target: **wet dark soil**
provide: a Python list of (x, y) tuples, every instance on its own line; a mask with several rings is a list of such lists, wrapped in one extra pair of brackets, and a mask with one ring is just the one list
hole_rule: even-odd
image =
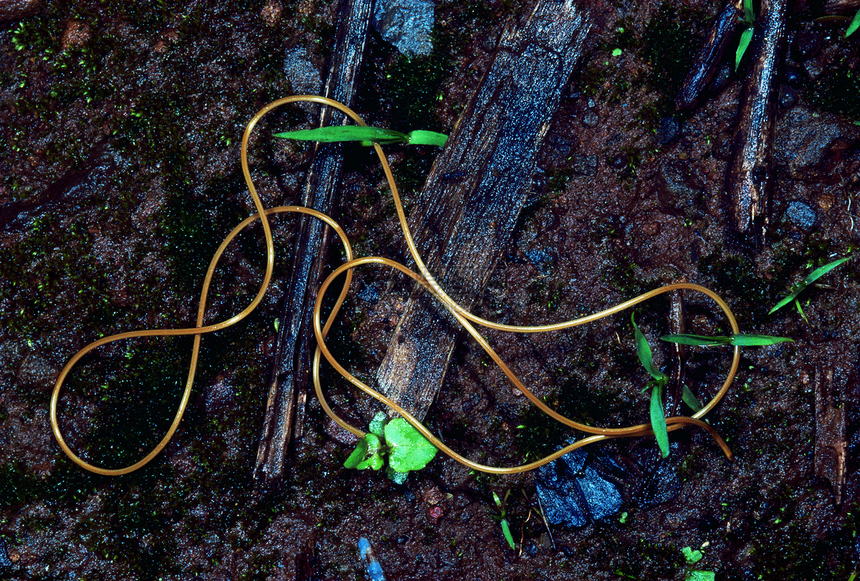
[[(513, 478), (476, 474), (441, 456), (399, 486), (380, 473), (348, 471), (341, 466), (353, 443), (310, 399), (305, 433), (297, 439), (283, 486), (262, 490), (250, 479), (266, 400), (265, 384), (287, 256), (263, 305), (244, 323), (206, 338), (191, 404), (177, 435), (154, 462), (133, 475), (109, 479), (83, 472), (64, 457), (49, 431), (48, 403), (55, 378), (69, 357), (99, 336), (135, 329), (191, 326), (204, 270), (217, 244), (251, 209), (238, 166), (238, 145), (245, 123), (264, 103), (294, 92), (316, 92), (324, 78), (336, 6), (328, 0), (151, 2), (44, 1), (35, 13), (0, 23), (0, 575), (4, 579), (363, 579), (356, 541), (367, 537), (387, 579), (688, 579), (694, 570), (714, 572), (717, 579), (851, 579), (860, 566), (860, 359), (860, 279), (853, 259), (799, 297), (805, 319), (793, 306), (768, 315), (772, 306), (816, 267), (854, 252), (860, 232), (856, 195), (860, 189), (860, 34), (845, 40), (840, 22), (816, 23), (811, 8), (792, 14), (772, 168), (775, 178), (767, 239), (755, 250), (740, 254), (727, 247), (721, 193), (744, 66), (692, 114), (675, 114), (671, 99), (719, 2), (703, 0), (682, 7), (636, 2), (592, 3), (598, 27), (591, 53), (571, 82), (541, 151), (527, 207), (479, 305), (480, 314), (502, 322), (531, 324), (564, 320), (599, 310), (680, 279), (708, 286), (729, 301), (745, 333), (793, 337), (794, 343), (744, 350), (739, 379), (709, 418), (736, 455), (729, 462), (704, 432), (674, 431), (671, 455), (660, 461), (652, 438), (600, 443), (588, 458), (622, 491), (621, 511), (577, 527), (543, 522), (533, 472)], [(60, 421), (72, 447), (96, 463), (120, 467), (139, 458), (156, 443), (172, 419), (188, 364), (189, 340), (150, 340), (107, 345), (83, 360), (65, 386)], [(433, 55), (407, 58), (374, 35), (357, 109), (370, 123), (391, 128), (449, 130), (478, 82), (505, 20), (522, 12), (522, 2), (438, 3)], [(613, 427), (648, 421), (647, 375), (636, 360), (630, 316), (620, 315), (571, 332), (521, 336), (486, 334), (535, 394), (574, 419)], [(463, 340), (427, 424), (454, 449), (486, 464), (514, 465), (547, 453), (574, 435), (538, 415), (473, 343)], [(332, 341), (358, 375), (372, 377), (409, 288), (385, 271), (362, 271)], [(406, 255), (391, 204), (372, 154), (357, 147), (349, 152), (340, 220), (360, 254)], [(253, 173), (267, 205), (294, 203), (303, 184), (308, 150), (270, 140), (266, 134), (312, 123), (313, 109), (297, 107), (263, 122), (251, 147)], [(217, 275), (206, 320), (224, 320), (241, 310), (255, 295), (264, 267), (261, 233), (252, 229), (233, 245)], [(697, 348), (686, 357), (685, 380), (703, 400), (716, 391), (729, 361), (729, 352)], [(635, 316), (667, 374), (679, 361), (657, 337), (669, 331), (669, 298), (635, 308)], [(430, 147), (390, 151), (406, 197), (420, 186), (436, 152)], [(709, 301), (684, 294), (687, 331), (709, 335), (729, 332)], [(333, 403), (350, 421), (366, 425), (375, 407), (326, 373)], [(493, 495), (505, 492), (515, 550), (504, 539)], [(278, 218), (275, 244), (288, 249), (293, 232), (290, 218)], [(684, 549), (702, 550), (702, 560), (687, 564)]]

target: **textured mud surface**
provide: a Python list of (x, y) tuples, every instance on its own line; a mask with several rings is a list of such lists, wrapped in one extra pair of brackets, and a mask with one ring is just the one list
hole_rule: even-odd
[[(726, 438), (736, 457), (728, 462), (705, 434), (689, 430), (674, 432), (670, 458), (659, 461), (651, 438), (598, 444), (575, 479), (607, 478), (623, 497), (621, 511), (577, 527), (542, 522), (533, 473), (511, 478), (472, 474), (442, 456), (398, 486), (382, 474), (343, 470), (352, 442), (312, 403), (282, 489), (260, 491), (250, 479), (266, 396), (264, 387), (283, 275), (249, 321), (206, 338), (191, 405), (177, 435), (156, 461), (134, 475), (110, 479), (84, 473), (64, 457), (49, 432), (48, 403), (54, 380), (67, 359), (87, 343), (107, 334), (140, 328), (191, 326), (204, 270), (219, 241), (251, 210), (238, 165), (238, 143), (247, 120), (266, 102), (291, 93), (319, 91), (333, 32), (334, 4), (324, 1), (144, 2), (47, 2), (0, 25), (0, 577), (6, 579), (364, 579), (357, 538), (367, 537), (387, 579), (685, 579), (692, 569), (715, 572), (717, 579), (848, 579), (860, 566), (860, 456), (860, 281), (855, 258), (801, 296), (802, 310), (767, 311), (814, 267), (854, 252), (860, 230), (857, 195), (860, 190), (860, 38), (841, 39), (844, 25), (813, 23), (813, 13), (792, 14), (774, 153), (775, 182), (768, 239), (756, 254), (731, 254), (724, 245), (725, 213), (720, 201), (743, 68), (690, 115), (674, 115), (672, 97), (719, 2), (702, 1), (684, 9), (636, 2), (599, 3), (593, 10), (599, 25), (592, 52), (569, 86), (541, 151), (532, 194), (478, 309), (484, 316), (510, 323), (552, 322), (590, 313), (679, 278), (710, 287), (731, 303), (744, 332), (794, 337), (796, 343), (745, 350), (738, 381), (708, 419)], [(187, 370), (189, 340), (137, 340), (105, 347), (85, 359), (67, 384), (59, 411), (69, 441), (90, 460), (117, 467), (138, 459), (169, 426)], [(358, 109), (370, 123), (401, 130), (449, 130), (481, 76), (505, 19), (522, 11), (522, 2), (438, 3), (431, 54), (408, 58), (374, 35)], [(540, 397), (573, 419), (618, 427), (648, 420), (647, 376), (636, 360), (629, 317), (621, 315), (568, 333), (521, 336), (487, 333), (501, 354)], [(536, 414), (475, 345), (463, 340), (427, 422), (450, 446), (483, 463), (511, 465), (544, 454), (573, 435)], [(362, 271), (333, 340), (338, 351), (358, 374), (372, 378), (409, 287), (385, 271)], [(405, 250), (381, 173), (368, 151), (356, 148), (349, 157), (339, 217), (360, 253), (404, 258)], [(269, 139), (269, 133), (312, 123), (315, 111), (298, 107), (265, 120), (251, 146), (253, 173), (267, 206), (296, 200), (308, 162), (308, 150)], [(207, 321), (224, 320), (242, 309), (255, 294), (264, 267), (261, 233), (251, 230), (235, 243), (217, 277)], [(704, 400), (718, 387), (729, 357), (720, 350), (696, 350), (686, 358), (686, 381)], [(672, 373), (677, 358), (657, 337), (669, 331), (670, 300), (655, 300), (634, 310), (661, 366)], [(435, 150), (390, 150), (405, 197), (421, 185)], [(710, 303), (688, 293), (683, 297), (689, 332), (716, 334), (728, 331)], [(374, 407), (327, 375), (334, 405), (355, 424), (367, 424)], [(507, 547), (492, 494), (504, 494), (516, 550)], [(293, 235), (290, 218), (278, 218), (275, 244), (285, 247)], [(702, 549), (704, 559), (689, 567), (681, 550)]]

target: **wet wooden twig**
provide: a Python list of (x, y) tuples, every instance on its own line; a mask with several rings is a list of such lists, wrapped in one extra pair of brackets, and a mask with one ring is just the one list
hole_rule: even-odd
[[(666, 407), (669, 416), (677, 416), (680, 412), (680, 404), (683, 399), (682, 395), (688, 350), (687, 346), (677, 343), (671, 343), (673, 355), (675, 362), (672, 377), (671, 387), (666, 393), (667, 398)], [(681, 291), (674, 291), (669, 295), (670, 305), (668, 320), (669, 333), (678, 335), (686, 333), (685, 311), (683, 297)], [(683, 279), (675, 282), (687, 282)]]
[(692, 67), (684, 80), (676, 97), (676, 107), (680, 110), (694, 110), (705, 96), (722, 64), (725, 56), (735, 37), (736, 32), (743, 16), (743, 0), (729, 0), (723, 9), (717, 16), (708, 31)]
[[(474, 304), (508, 241), (526, 197), (539, 148), (569, 78), (583, 54), (592, 23), (591, 18), (572, 1), (535, 0), (520, 26), (509, 25), (502, 35), (491, 64), (414, 203), (409, 222), (427, 266), (450, 295), (468, 309)], [(377, 375), (380, 390), (420, 419), (424, 418), (442, 383), (454, 346), (458, 330), (435, 300), (421, 293), (411, 298), (393, 336)]]
[[(269, 391), (266, 412), (254, 470), (255, 479), (271, 483), (282, 477), (287, 453), (292, 434), (301, 434), (309, 374), (313, 335), (311, 324), (312, 311), (324, 266), (331, 232), (320, 221), (303, 216), (299, 221), (294, 247), (290, 281), (280, 312), (280, 323), (268, 385)], [(336, 45), (333, 51), (331, 66), (325, 89), (325, 95), (349, 106), (353, 105), (371, 17), (373, 13), (373, 0), (344, 0), (341, 4)], [(342, 172), (342, 146), (338, 144), (317, 144), (302, 199), (300, 203), (331, 215), (338, 204), (336, 197)], [(321, 114), (320, 126), (345, 124), (345, 116), (326, 107)]]
[(760, 245), (766, 232), (768, 219), (769, 190), (771, 186), (770, 166), (776, 109), (779, 87), (779, 73), (785, 50), (785, 28), (788, 0), (762, 0), (751, 47), (754, 58), (748, 70), (740, 103), (733, 143), (733, 151), (727, 171), (724, 191), (728, 225), (727, 238), (731, 246)]

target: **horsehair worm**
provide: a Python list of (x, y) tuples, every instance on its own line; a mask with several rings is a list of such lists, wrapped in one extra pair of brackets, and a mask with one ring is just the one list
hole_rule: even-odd
[[(687, 290), (701, 293), (713, 300), (725, 315), (733, 334), (739, 333), (739, 327), (729, 306), (715, 293), (699, 285), (684, 283), (666, 285), (594, 314), (558, 323), (532, 326), (520, 326), (495, 323), (472, 314), (448, 296), (425, 266), (411, 234), (390, 166), (379, 144), (373, 144), (389, 186), (405, 241), (418, 272), (388, 258), (379, 256), (355, 258), (347, 234), (332, 218), (313, 209), (297, 206), (264, 207), (251, 178), (248, 165), (248, 143), (253, 130), (262, 117), (281, 106), (298, 102), (310, 102), (332, 107), (342, 112), (359, 125), (366, 126), (362, 118), (345, 106), (326, 97), (299, 95), (279, 99), (263, 107), (248, 123), (241, 144), (241, 168), (257, 213), (246, 218), (229, 233), (213, 255), (204, 280), (194, 327), (178, 329), (148, 329), (115, 334), (90, 343), (69, 359), (55, 382), (50, 404), (50, 422), (54, 435), (62, 450), (80, 467), (102, 475), (120, 475), (132, 472), (146, 465), (167, 445), (178, 427), (189, 401), (197, 364), (202, 335), (230, 327), (248, 316), (259, 304), (265, 295), (272, 277), (275, 253), (269, 217), (286, 213), (302, 213), (320, 219), (332, 228), (342, 243), (346, 258), (322, 283), (315, 302), (313, 320), (317, 343), (312, 364), (312, 378), (316, 394), (324, 410), (337, 424), (359, 437), (364, 437), (364, 432), (341, 419), (329, 406), (320, 382), (321, 356), (349, 382), (402, 416), (426, 438), (449, 457), (474, 470), (499, 474), (511, 474), (529, 471), (547, 463), (574, 449), (610, 438), (647, 436), (653, 434), (650, 425), (644, 424), (621, 428), (609, 428), (590, 426), (569, 419), (549, 407), (531, 392), (492, 348), (476, 327), (515, 333), (535, 333), (563, 330), (593, 322), (618, 313), (659, 295), (678, 290)], [(589, 435), (547, 456), (524, 465), (509, 467), (486, 466), (467, 459), (448, 447), (407, 411), (354, 376), (340, 364), (328, 348), (325, 341), (350, 288), (354, 268), (367, 265), (382, 266), (395, 269), (413, 279), (444, 305), (471, 336), (502, 370), (514, 386), (545, 414), (563, 424)], [(100, 346), (117, 341), (143, 337), (164, 337), (194, 335), (189, 372), (180, 403), (168, 431), (155, 447), (140, 460), (124, 468), (109, 469), (91, 464), (75, 454), (64, 440), (57, 418), (58, 402), (64, 381), (81, 358)], [(266, 242), (266, 271), (260, 288), (252, 302), (241, 312), (219, 323), (203, 325), (208, 290), (220, 258), (232, 240), (243, 230), (257, 221), (261, 222)], [(689, 424), (706, 430), (730, 459), (732, 453), (714, 428), (701, 419), (719, 403), (734, 380), (740, 361), (739, 347), (735, 346), (731, 366), (724, 382), (711, 400), (691, 416), (666, 417), (667, 429), (672, 432)], [(323, 299), (336, 278), (344, 273), (344, 284), (326, 320), (322, 323)]]

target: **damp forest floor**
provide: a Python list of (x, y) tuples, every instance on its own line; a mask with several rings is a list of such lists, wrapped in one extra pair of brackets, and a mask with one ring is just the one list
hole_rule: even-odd
[[(788, 579), (849, 581), (860, 567), (860, 276), (854, 259), (799, 297), (806, 320), (792, 306), (768, 316), (769, 309), (815, 267), (855, 252), (860, 233), (859, 38), (842, 39), (840, 27), (812, 22), (815, 14), (792, 13), (772, 166), (774, 182), (767, 239), (754, 253), (735, 253), (726, 247), (722, 189), (744, 66), (691, 114), (675, 114), (671, 97), (720, 2), (703, 0), (679, 6), (621, 0), (591, 3), (597, 25), (592, 49), (572, 79), (545, 139), (520, 221), (478, 305), (482, 315), (509, 323), (553, 322), (588, 314), (675, 280), (711, 287), (730, 303), (744, 332), (792, 337), (796, 342), (744, 350), (738, 379), (708, 419), (736, 454), (730, 462), (704, 433), (688, 429), (672, 432), (672, 454), (658, 462), (652, 438), (611, 441), (591, 448), (623, 468), (617, 483), (625, 501), (618, 513), (574, 528), (541, 520), (533, 472), (509, 478), (471, 473), (442, 455), (398, 485), (380, 473), (342, 468), (352, 444), (309, 397), (304, 434), (295, 441), (284, 482), (262, 491), (251, 478), (267, 395), (265, 385), (289, 256), (279, 255), (273, 287), (256, 313), (232, 329), (205, 337), (190, 406), (177, 434), (157, 459), (135, 474), (110, 479), (83, 472), (63, 456), (49, 429), (48, 405), (54, 381), (67, 359), (93, 339), (130, 329), (191, 327), (205, 267), (221, 239), (252, 210), (239, 170), (238, 145), (246, 122), (264, 103), (292, 93), (319, 93), (336, 26), (331, 0), (173, 1), (60, 0), (43, 3), (34, 15), (0, 23), (0, 575), (2, 579), (364, 580), (356, 542), (367, 537), (387, 579), (686, 580), (694, 570), (713, 572), (718, 580)], [(172, 418), (189, 363), (190, 339), (146, 339), (110, 345), (85, 358), (64, 386), (60, 422), (72, 446), (93, 461), (119, 467), (140, 458), (159, 439)], [(504, 22), (524, 9), (520, 1), (438, 2), (431, 55), (406, 57), (373, 33), (356, 108), (371, 124), (398, 129), (450, 130), (485, 69)], [(504, 359), (545, 402), (577, 420), (615, 427), (648, 421), (647, 375), (636, 360), (629, 315), (620, 315), (571, 332), (522, 336), (487, 333)], [(537, 414), (472, 342), (462, 340), (427, 422), (452, 448), (483, 463), (512, 466), (543, 455), (573, 436)], [(359, 376), (372, 377), (410, 287), (386, 271), (361, 271), (331, 340), (338, 354)], [(403, 259), (406, 252), (382, 175), (371, 152), (349, 148), (338, 218), (355, 242), (357, 252)], [(296, 203), (304, 182), (309, 149), (270, 140), (269, 133), (312, 124), (317, 109), (296, 107), (262, 122), (250, 149), (253, 173), (266, 205)], [(232, 245), (215, 279), (207, 320), (226, 320), (255, 295), (264, 265), (261, 231), (252, 229)], [(704, 399), (715, 393), (730, 359), (725, 350), (696, 348), (686, 356), (685, 381)], [(666, 298), (634, 309), (660, 367), (673, 374), (679, 362), (659, 336), (668, 332), (672, 301)], [(432, 164), (436, 149), (389, 149), (407, 204)], [(326, 372), (323, 376), (335, 407), (356, 424), (370, 420), (374, 407)], [(689, 332), (727, 333), (711, 304), (687, 292), (683, 298)], [(492, 495), (505, 494), (515, 550), (504, 539)], [(291, 248), (295, 220), (279, 217), (274, 225), (277, 249)], [(690, 566), (681, 552), (688, 547), (704, 555)]]

